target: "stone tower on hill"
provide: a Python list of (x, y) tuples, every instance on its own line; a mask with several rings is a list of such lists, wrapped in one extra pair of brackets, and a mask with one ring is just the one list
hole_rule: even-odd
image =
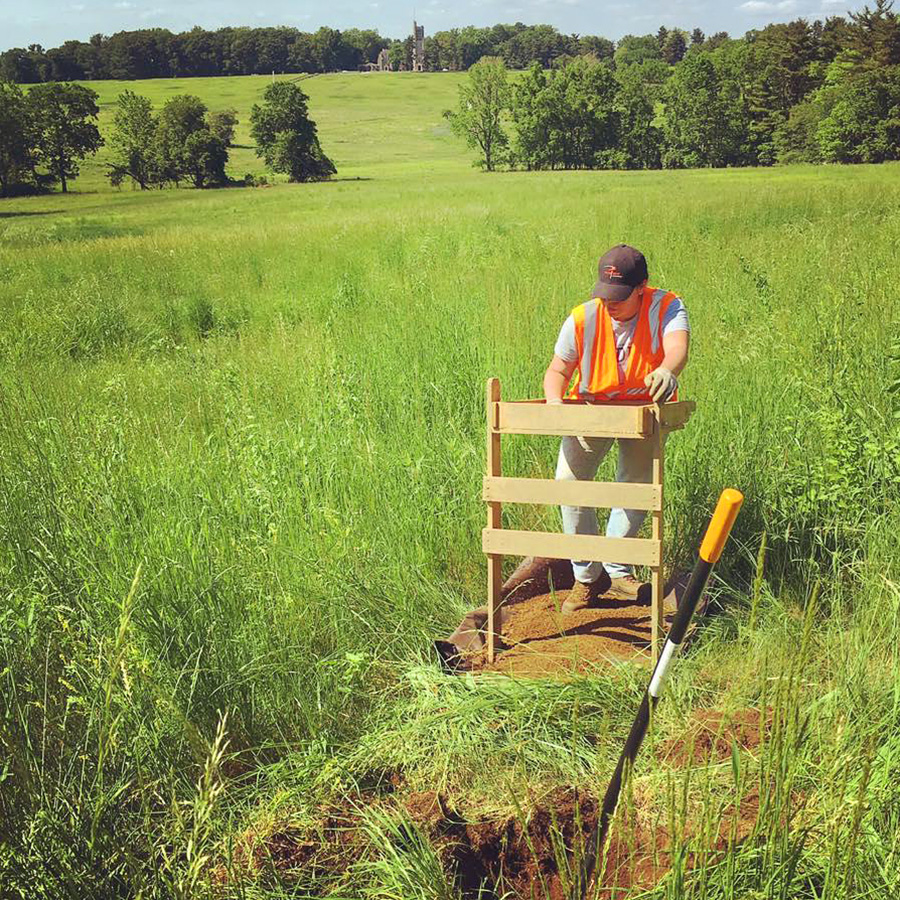
[(415, 72), (425, 72), (424, 32), (424, 26), (419, 26), (414, 19), (413, 26), (412, 70)]

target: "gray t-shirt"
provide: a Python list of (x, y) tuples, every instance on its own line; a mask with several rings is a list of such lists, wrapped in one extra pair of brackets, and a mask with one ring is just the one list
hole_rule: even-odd
[[(632, 340), (639, 316), (635, 315), (632, 319), (625, 322), (611, 321), (616, 342), (620, 377), (624, 377), (624, 370), (627, 362)], [(668, 306), (662, 320), (662, 335), (677, 331), (691, 331), (687, 311), (681, 299), (676, 296)], [(566, 362), (576, 362), (578, 358), (575, 336), (575, 324), (573, 316), (569, 315), (561, 329), (553, 352)]]

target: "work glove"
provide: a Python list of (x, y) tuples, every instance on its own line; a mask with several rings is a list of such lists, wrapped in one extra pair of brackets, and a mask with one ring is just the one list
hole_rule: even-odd
[(659, 367), (647, 375), (645, 379), (645, 384), (653, 402), (659, 403), (667, 401), (674, 393), (677, 388), (677, 380), (675, 375), (668, 369), (664, 367)]

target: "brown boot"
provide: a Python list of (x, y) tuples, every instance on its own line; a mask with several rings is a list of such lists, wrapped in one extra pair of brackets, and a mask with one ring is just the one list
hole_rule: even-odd
[(623, 599), (636, 600), (643, 585), (638, 579), (631, 575), (611, 579), (610, 594), (619, 599)]
[(549, 592), (551, 577), (554, 590), (565, 590), (571, 587), (574, 582), (571, 564), (568, 560), (552, 560), (548, 558), (526, 557), (520, 563), (516, 569), (504, 583), (500, 592), (506, 606)]
[(595, 600), (601, 596), (609, 589), (610, 579), (608, 575), (604, 570), (595, 582), (585, 583), (576, 581), (574, 587), (569, 591), (568, 595), (561, 608), (562, 612), (566, 614), (589, 608), (594, 604)]

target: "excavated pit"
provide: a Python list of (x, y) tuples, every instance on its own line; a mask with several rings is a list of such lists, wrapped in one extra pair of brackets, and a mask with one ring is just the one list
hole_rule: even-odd
[[(573, 585), (571, 565), (566, 561), (524, 559), (502, 588), (503, 604), (500, 615), (501, 644), (494, 662), (489, 662), (486, 645), (487, 608), (482, 607), (467, 614), (453, 634), (434, 645), (447, 671), (481, 673), (494, 672), (514, 676), (542, 678), (591, 674), (601, 667), (631, 663), (650, 666), (651, 592), (649, 583), (642, 585), (636, 598), (624, 599), (611, 591), (595, 598), (588, 608), (564, 613), (562, 609)], [(664, 590), (663, 609), (666, 629), (670, 626), (689, 579), (688, 574), (680, 574), (669, 580)]]
[[(531, 806), (523, 823), (518, 817), (467, 819), (457, 813), (446, 796), (429, 790), (394, 797), (391, 805), (425, 835), (437, 853), (446, 877), (467, 900), (569, 900), (575, 881), (575, 870), (597, 823), (599, 803), (595, 795), (562, 786)], [(373, 854), (362, 829), (362, 813), (358, 802), (342, 808), (330, 807), (314, 825), (305, 829), (281, 829), (239, 844), (240, 880), (323, 887), (325, 894), (344, 879), (354, 863)], [(630, 892), (653, 889), (670, 869), (672, 843), (668, 829), (637, 802), (626, 811), (620, 811), (595, 874), (603, 900), (624, 899)], [(717, 855), (752, 833), (759, 811), (759, 798), (755, 788), (737, 805), (728, 808), (704, 852)], [(695, 850), (688, 854), (687, 867), (694, 868)], [(220, 866), (219, 886), (229, 882)]]

